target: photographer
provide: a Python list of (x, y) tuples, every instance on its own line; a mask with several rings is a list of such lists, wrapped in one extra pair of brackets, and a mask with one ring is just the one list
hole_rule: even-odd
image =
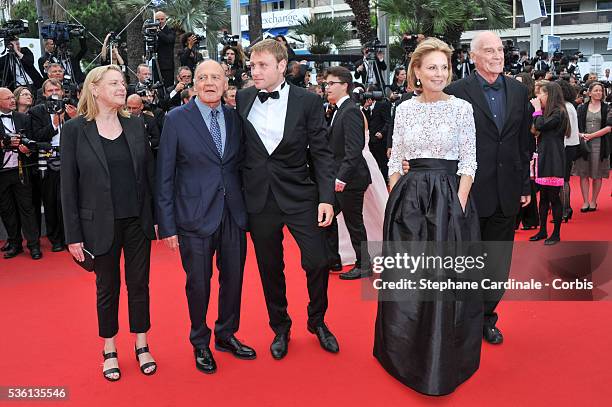
[[(388, 179), (388, 169), (387, 165), (388, 161), (387, 152), (387, 139), (389, 131), (393, 124), (391, 120), (391, 104), (383, 98), (381, 93), (380, 98), (369, 98), (364, 100), (364, 113), (368, 121), (369, 135), (369, 148), (379, 167), (384, 178)], [(380, 92), (380, 88), (375, 85), (370, 85), (367, 89), (368, 93)]]
[[(63, 85), (65, 75), (65, 71), (62, 65), (58, 63), (52, 63), (48, 65), (47, 71), (48, 79), (53, 79), (57, 81)], [(43, 92), (43, 88), (42, 87), (36, 91), (36, 98), (35, 105), (40, 105), (38, 104), (44, 103), (45, 99)]]
[(222, 57), (222, 61), (228, 65), (229, 69), (226, 75), (228, 78), (228, 85), (235, 86), (239, 89), (242, 87), (242, 75), (245, 71), (245, 58), (243, 54), (237, 46), (226, 45), (223, 49), (221, 53)]
[[(102, 46), (101, 53), (101, 60), (100, 64), (101, 66), (113, 64), (119, 66), (125, 75), (127, 66), (126, 59), (121, 54), (119, 50), (118, 43), (117, 44), (118, 38), (114, 32), (109, 32), (106, 36)], [(112, 52), (112, 58), (110, 57)]]
[(456, 58), (452, 61), (454, 61), (454, 72), (458, 80), (468, 77), (474, 70), (474, 65), (469, 56), (468, 49), (464, 47), (456, 51)]
[(187, 32), (181, 37), (181, 41), (182, 49), (178, 54), (179, 60), (181, 65), (189, 67), (193, 73), (196, 66), (203, 58), (200, 52), (198, 52), (197, 48), (199, 41), (198, 37), (192, 32)]
[[(20, 86), (26, 86), (33, 91), (40, 88), (42, 81), (42, 77), (36, 69), (34, 65), (34, 58), (33, 54), (27, 47), (22, 49), (20, 46), (18, 37), (9, 37), (4, 40), (6, 54), (0, 57), (0, 71), (4, 80), (3, 86), (8, 87), (11, 91)], [(13, 56), (16, 58), (11, 58)]]
[(547, 52), (542, 52), (540, 58), (535, 64), (535, 65), (534, 69), (538, 71), (547, 72), (550, 70), (551, 64), (550, 66), (549, 56)]
[[(68, 59), (63, 59), (60, 54), (58, 57), (59, 64), (63, 67), (66, 74), (78, 84), (83, 83), (85, 76), (81, 68), (80, 63), (82, 59), (86, 54), (88, 50), (86, 38), (83, 34), (78, 39), (80, 47), (79, 52), (75, 55), (71, 55), (69, 51), (64, 52)], [(60, 51), (66, 47), (70, 44), (69, 43), (60, 44)]]
[[(370, 47), (366, 46), (362, 48), (363, 59), (356, 64), (355, 79), (359, 80), (360, 78), (364, 85), (373, 84), (377, 84), (382, 87), (384, 84), (384, 77), (382, 72), (386, 70), (387, 66), (384, 60), (384, 54), (382, 50), (371, 49)], [(373, 59), (371, 55), (372, 51), (377, 53)]]
[(141, 98), (144, 105), (144, 109), (153, 113), (161, 135), (163, 128), (165, 117), (165, 112), (162, 108), (158, 106), (158, 101), (154, 91), (150, 90), (145, 90), (137, 94), (142, 97)]
[[(22, 142), (24, 136), (31, 134), (31, 123), (29, 117), (25, 114), (14, 111), (16, 107), (15, 96), (8, 88), (0, 88), (0, 116), (2, 124), (0, 132), (0, 216), (7, 231), (9, 246), (4, 255), (4, 259), (10, 259), (23, 252), (21, 232), (26, 239), (32, 259), (37, 260), (42, 258), (40, 246), (38, 226), (32, 201), (32, 185), (29, 178), (32, 163), (28, 158), (30, 151)], [(21, 229), (18, 225), (21, 221)]]
[(187, 89), (192, 87), (192, 82), (193, 76), (192, 72), (188, 66), (182, 66), (178, 68), (177, 77), (177, 81), (176, 85), (167, 88), (167, 92), (168, 96), (164, 102), (162, 107), (166, 110), (170, 110), (170, 108), (182, 105), (180, 95), (183, 90)]
[(142, 118), (144, 122), (149, 145), (155, 158), (157, 155), (160, 139), (160, 131), (153, 113), (150, 111), (144, 109), (144, 104), (141, 97), (135, 94), (127, 97), (127, 109), (131, 115)]
[(169, 88), (173, 83), (174, 67), (174, 46), (176, 33), (172, 28), (167, 25), (167, 17), (165, 13), (161, 11), (155, 12), (155, 20), (159, 21), (160, 25), (157, 40), (158, 65), (163, 79), (164, 85)]
[(147, 84), (151, 81), (151, 74), (149, 66), (146, 64), (139, 64), (136, 71), (137, 83), (133, 84), (129, 84), (127, 88), (127, 95), (129, 96), (136, 93), (137, 90), (147, 88)]
[(401, 66), (395, 69), (393, 78), (392, 83), (388, 88), (388, 96), (392, 102), (393, 102), (400, 98), (402, 94), (406, 93), (406, 71), (405, 67)]
[[(30, 108), (29, 115), (31, 119), (33, 136), (37, 141), (50, 143), (52, 147), (59, 147), (63, 125), (69, 120), (77, 116), (77, 109), (75, 105), (66, 103), (62, 83), (55, 79), (47, 79), (43, 85), (43, 94), (46, 99), (45, 103)], [(65, 247), (65, 241), (60, 198), (60, 159), (54, 151), (47, 163), (47, 171), (41, 174), (41, 194), (44, 207), (45, 222), (47, 229), (47, 237), (51, 243), (53, 252), (63, 251)]]

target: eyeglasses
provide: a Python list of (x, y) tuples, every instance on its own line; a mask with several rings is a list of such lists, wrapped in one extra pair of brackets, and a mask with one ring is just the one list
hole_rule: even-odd
[(329, 81), (325, 82), (325, 83), (328, 88), (330, 85), (337, 84), (343, 84), (348, 82), (340, 81)]

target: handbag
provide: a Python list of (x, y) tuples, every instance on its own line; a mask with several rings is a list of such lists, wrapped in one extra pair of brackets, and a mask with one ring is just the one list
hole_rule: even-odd
[(94, 255), (84, 248), (82, 249), (84, 256), (84, 261), (79, 261), (75, 258), (73, 257), (74, 262), (84, 269), (85, 270), (89, 272), (93, 272), (94, 271), (95, 263), (94, 259), (95, 259)]

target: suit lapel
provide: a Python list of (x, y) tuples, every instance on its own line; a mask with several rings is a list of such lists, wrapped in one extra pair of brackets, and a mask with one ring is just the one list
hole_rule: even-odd
[(252, 87), (242, 91), (245, 95), (245, 103), (240, 105), (239, 115), (243, 118), (243, 122), (247, 127), (251, 131), (246, 131), (246, 134), (251, 136), (250, 138), (254, 140), (255, 142), (262, 150), (266, 155), (270, 155), (267, 150), (256, 130), (252, 124), (248, 119), (248, 117), (256, 98), (259, 91), (254, 87)]
[(187, 104), (186, 109), (188, 113), (189, 117), (188, 121), (194, 128), (200, 139), (207, 147), (215, 157), (221, 160), (218, 150), (214, 142), (207, 126), (198, 107), (195, 102), (195, 97)]
[(137, 155), (136, 157), (137, 142), (136, 137), (140, 136), (144, 138), (145, 136), (141, 132), (137, 125), (135, 120), (129, 120), (129, 119), (119, 115), (119, 118), (130, 152), (134, 169), (134, 173), (137, 179), (139, 173)]
[(225, 144), (223, 151), (223, 160), (228, 156), (228, 151), (231, 147), (233, 142), (233, 121), (230, 116), (232, 113), (232, 111), (224, 106), (222, 106), (224, 117), (226, 133), (226, 137)]
[(289, 86), (289, 91), (285, 121), (285, 124), (283, 133), (283, 137), (276, 150), (275, 151), (279, 149), (286, 141), (290, 135), (294, 133), (293, 131), (302, 112), (300, 101), (302, 96), (295, 86), (291, 85), (288, 82), (286, 86)]
[(492, 113), (486, 100), (480, 82), (476, 76), (476, 73), (472, 73), (468, 79), (468, 85), (466, 91), (470, 96), (472, 103), (485, 113), (485, 115), (497, 129)]
[(90, 121), (86, 121), (84, 128), (85, 135), (101, 163), (107, 174), (110, 176), (110, 174), (105, 154), (103, 148), (102, 144), (95, 120)]

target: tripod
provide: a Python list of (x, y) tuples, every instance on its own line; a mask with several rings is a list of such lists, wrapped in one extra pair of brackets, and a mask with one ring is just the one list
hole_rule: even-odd
[[(20, 85), (29, 86), (33, 84), (28, 83), (28, 77), (20, 61), (11, 45), (6, 47), (6, 54), (1, 58), (6, 58), (4, 64), (1, 83), (3, 87), (13, 89)], [(18, 78), (22, 78), (24, 84), (18, 84), (17, 82)]]
[[(151, 45), (146, 39), (145, 41), (145, 59), (146, 63), (149, 67), (151, 73), (151, 79), (153, 84), (158, 83), (164, 83), (158, 63), (157, 46), (157, 36)], [(161, 86), (161, 92), (157, 91), (159, 98), (164, 98), (166, 95), (166, 91), (165, 86)]]
[(59, 62), (64, 68), (65, 74), (69, 76), (72, 83), (76, 85), (78, 80), (75, 78), (74, 71), (71, 59), (71, 54), (68, 48), (68, 42), (63, 42), (60, 44), (58, 44), (57, 51), (57, 58)]
[[(375, 56), (374, 59), (366, 58), (364, 62), (364, 66), (366, 67), (366, 81), (370, 86), (370, 84), (377, 85), (380, 90), (384, 90), (385, 85), (382, 74), (379, 69), (378, 64), (377, 56)], [(374, 78), (374, 82), (371, 82), (370, 78)]]

